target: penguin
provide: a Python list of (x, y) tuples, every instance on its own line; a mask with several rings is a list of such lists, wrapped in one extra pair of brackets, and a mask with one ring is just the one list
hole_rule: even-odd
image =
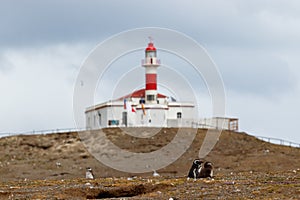
[(86, 179), (94, 179), (94, 175), (91, 168), (89, 167), (87, 167), (86, 170)]
[(200, 168), (202, 169), (199, 169), (198, 177), (196, 178), (212, 178), (213, 176), (213, 167), (212, 163), (207, 161), (208, 162), (206, 162), (202, 165), (204, 166)]
[(154, 169), (153, 172), (153, 177), (159, 177), (160, 175), (161, 174), (157, 173)]
[(188, 174), (188, 178), (192, 178), (197, 179), (195, 178), (199, 177), (199, 172), (200, 172), (202, 168), (202, 163), (204, 162), (198, 159), (195, 159), (193, 162), (193, 163), (190, 169)]

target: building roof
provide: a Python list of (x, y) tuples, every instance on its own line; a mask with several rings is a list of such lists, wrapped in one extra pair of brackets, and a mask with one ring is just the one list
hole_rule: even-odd
[(153, 43), (151, 41), (149, 44), (148, 42), (148, 47), (144, 50), (147, 51), (156, 51), (156, 49)]
[[(89, 113), (88, 112), (100, 109), (107, 107), (123, 107), (124, 105), (124, 99), (129, 98), (145, 98), (145, 89), (139, 89), (141, 90), (137, 90), (130, 94), (124, 96), (117, 99), (104, 102), (87, 108), (86, 109), (85, 113)], [(145, 105), (145, 108), (148, 109), (168, 109), (174, 107), (189, 107), (193, 108), (194, 106), (194, 104), (190, 102), (172, 102), (174, 101), (168, 102), (167, 100), (167, 105), (160, 104), (156, 105)], [(137, 110), (140, 109), (141, 109), (141, 105), (139, 104), (133, 104), (133, 105)], [(158, 98), (166, 98), (168, 97), (164, 95), (159, 93), (157, 95)]]
[[(128, 94), (124, 96), (117, 99), (117, 100), (121, 100), (127, 98), (145, 98), (145, 89), (139, 89), (141, 90), (137, 90), (130, 94)], [(165, 98), (168, 97), (162, 94), (158, 93), (157, 96), (157, 98)]]

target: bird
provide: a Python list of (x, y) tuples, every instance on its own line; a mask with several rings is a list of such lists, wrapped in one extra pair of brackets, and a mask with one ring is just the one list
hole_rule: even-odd
[(203, 165), (204, 166), (200, 168), (199, 171), (197, 178), (212, 178), (213, 176), (213, 166), (211, 162), (206, 161)]
[(190, 169), (188, 174), (188, 178), (193, 178), (195, 179), (199, 177), (199, 174), (202, 168), (202, 163), (204, 162), (199, 159), (195, 159), (193, 162), (193, 163)]
[(56, 162), (56, 166), (57, 168), (61, 167), (61, 163), (60, 162)]
[(153, 177), (159, 177), (161, 175), (155, 171), (157, 170), (153, 170)]
[(86, 179), (94, 179), (94, 175), (91, 168), (89, 167), (87, 167), (86, 170)]

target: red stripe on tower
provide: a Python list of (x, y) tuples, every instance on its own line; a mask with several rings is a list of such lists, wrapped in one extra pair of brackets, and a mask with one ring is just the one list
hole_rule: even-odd
[(157, 90), (157, 74), (146, 74), (146, 90)]
[(151, 38), (150, 42), (145, 50), (145, 58), (142, 62), (142, 66), (145, 67), (145, 103), (148, 104), (156, 104), (158, 103), (157, 98), (157, 68), (159, 67), (160, 63), (159, 59), (157, 59), (156, 54), (156, 49)]

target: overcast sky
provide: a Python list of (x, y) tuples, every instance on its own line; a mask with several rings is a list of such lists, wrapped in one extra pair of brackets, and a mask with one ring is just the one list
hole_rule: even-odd
[(300, 93), (299, 89), (300, 71), (300, 1), (292, 0), (255, 0), (249, 1), (237, 0), (181, 1), (177, 0), (167, 1), (124, 1), (118, 0), (85, 1), (67, 0), (25, 1), (3, 0), (0, 7), (0, 90), (1, 94), (0, 115), (0, 133), (11, 132), (24, 132), (32, 130), (66, 128), (75, 127), (73, 117), (73, 110), (72, 106), (74, 85), (82, 63), (89, 53), (98, 44), (113, 35), (129, 29), (147, 27), (159, 27), (172, 29), (183, 33), (191, 37), (204, 47), (216, 64), (222, 76), (226, 91), (226, 115), (240, 118), (240, 129), (251, 134), (285, 139), (300, 143), (300, 135), (298, 131)]

